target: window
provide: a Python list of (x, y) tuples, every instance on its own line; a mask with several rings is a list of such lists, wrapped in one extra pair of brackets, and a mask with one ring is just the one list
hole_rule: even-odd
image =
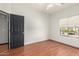
[(79, 15), (75, 16), (74, 16), (62, 19), (59, 21), (60, 30), (60, 34), (61, 36), (72, 37), (79, 37)]
[(79, 28), (77, 27), (61, 27), (60, 30), (60, 35), (65, 36), (78, 37), (79, 37)]

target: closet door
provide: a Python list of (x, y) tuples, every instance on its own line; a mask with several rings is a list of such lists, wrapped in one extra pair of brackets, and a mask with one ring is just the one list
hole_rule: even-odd
[(19, 47), (24, 46), (24, 17), (22, 16), (10, 14), (10, 47), (11, 49)]

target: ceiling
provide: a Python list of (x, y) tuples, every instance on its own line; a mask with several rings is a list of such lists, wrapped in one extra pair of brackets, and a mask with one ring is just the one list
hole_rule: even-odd
[(52, 13), (59, 11), (68, 7), (71, 6), (75, 5), (77, 3), (27, 3), (26, 5), (30, 8), (34, 10), (42, 12), (51, 14)]

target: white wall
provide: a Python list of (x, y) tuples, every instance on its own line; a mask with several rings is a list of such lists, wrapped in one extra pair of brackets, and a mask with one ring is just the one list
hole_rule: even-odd
[(59, 26), (59, 20), (63, 18), (72, 17), (70, 16), (78, 15), (79, 13), (79, 4), (77, 4), (71, 7), (67, 8), (65, 8), (65, 9), (55, 13), (53, 13), (51, 18), (50, 19), (50, 15), (49, 15), (35, 11), (31, 9), (25, 4), (11, 4), (10, 8), (11, 6), (10, 12), (11, 10), (11, 13), (22, 15), (24, 15), (25, 19), (25, 34), (24, 32), (25, 36), (25, 39), (24, 37), (25, 41), (25, 44), (28, 44), (41, 41), (45, 40), (49, 38), (51, 38), (53, 40), (61, 42), (67, 44), (77, 47), (79, 47), (79, 38), (72, 38), (60, 36), (60, 34), (59, 29), (60, 31)]
[(23, 26), (25, 26), (24, 31), (25, 29), (24, 35), (25, 37), (24, 38), (25, 44), (28, 44), (37, 42), (45, 40), (49, 39), (48, 38), (48, 22), (49, 16), (45, 14), (32, 10), (25, 4), (11, 4), (11, 11), (10, 9), (11, 13), (12, 13), (20, 15), (23, 15), (25, 19), (24, 22), (25, 25)]
[(8, 12), (9, 14), (10, 10), (10, 5), (7, 3), (0, 3), (0, 10), (5, 11), (3, 12)]
[[(25, 18), (24, 23), (25, 21), (25, 25), (23, 26), (25, 26), (24, 30), (25, 30), (24, 34), (24, 38), (25, 44), (28, 44), (41, 41), (48, 39), (48, 31), (49, 33), (48, 28), (49, 27), (48, 24), (49, 20), (48, 22), (49, 16), (47, 15), (42, 13), (32, 10), (25, 4), (11, 4), (3, 3), (5, 4), (1, 3), (0, 4), (0, 10), (4, 11), (8, 13), (18, 14), (19, 15), (23, 15)], [(2, 42), (1, 40), (0, 42)]]
[(51, 22), (51, 39), (57, 41), (67, 44), (77, 47), (79, 47), (79, 38), (73, 38), (61, 36), (60, 35), (59, 22), (61, 19), (74, 16), (77, 15), (79, 15), (79, 4), (73, 6), (72, 7), (66, 8), (65, 9), (60, 11), (53, 14), (52, 13)]

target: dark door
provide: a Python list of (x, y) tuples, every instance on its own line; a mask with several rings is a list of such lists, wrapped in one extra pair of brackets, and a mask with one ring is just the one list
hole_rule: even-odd
[(19, 47), (24, 46), (24, 16), (22, 16), (10, 14), (10, 47), (11, 49)]

